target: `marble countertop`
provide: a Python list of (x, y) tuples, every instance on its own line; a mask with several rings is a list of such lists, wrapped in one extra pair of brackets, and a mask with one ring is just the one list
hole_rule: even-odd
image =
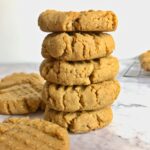
[[(113, 106), (114, 116), (113, 122), (106, 128), (94, 131), (84, 134), (79, 134), (75, 135), (70, 133), (71, 145), (71, 150), (129, 150), (150, 150), (150, 76), (148, 75), (144, 76), (136, 75), (135, 70), (139, 68), (133, 68), (133, 59), (131, 60), (121, 60), (121, 69), (118, 78), (119, 82), (120, 80), (122, 90), (117, 100)], [(27, 72), (38, 72), (39, 64), (0, 64), (0, 77), (13, 72), (18, 72), (22, 71)], [(42, 118), (43, 115), (41, 111), (30, 115), (32, 117), (38, 117)], [(9, 116), (0, 115), (0, 121), (6, 118), (11, 117)], [(128, 75), (129, 69), (133, 69), (131, 75)]]

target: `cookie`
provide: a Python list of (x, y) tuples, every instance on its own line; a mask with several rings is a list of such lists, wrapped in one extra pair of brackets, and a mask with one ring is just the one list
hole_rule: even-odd
[(28, 113), (37, 111), (41, 106), (42, 102), (43, 103), (41, 99), (41, 93), (43, 86), (44, 80), (37, 74), (33, 73), (29, 74), (23, 73), (14, 73), (14, 74), (7, 76), (0, 81), (0, 114), (26, 114)]
[(7, 120), (3, 123), (0, 123), (0, 149), (3, 150), (69, 150), (69, 140), (67, 131), (63, 128), (58, 125), (43, 120), (37, 119), (31, 120), (27, 118), (12, 118)]
[(41, 30), (47, 32), (51, 32), (68, 31), (66, 32), (73, 31), (114, 31), (116, 30), (118, 22), (117, 20), (117, 16), (111, 11), (105, 11), (99, 10), (95, 11), (93, 10), (77, 12), (71, 12), (73, 11), (67, 12), (52, 10), (46, 10), (45, 12), (41, 13), (38, 20), (38, 24)]
[(45, 115), (45, 119), (52, 122), (56, 123), (72, 132), (77, 133), (82, 133), (86, 132), (100, 128), (102, 128), (108, 125), (112, 120), (113, 115), (112, 113), (112, 109), (109, 107), (104, 108), (99, 110), (93, 111), (73, 112), (75, 113), (66, 113), (53, 110), (49, 109), (46, 105)]
[(51, 33), (53, 34), (49, 34), (44, 40), (42, 46), (42, 53), (43, 57), (48, 58), (52, 57), (56, 59), (67, 61), (75, 61), (88, 60), (102, 57), (110, 55), (115, 48), (115, 44), (113, 39), (111, 35), (104, 33), (59, 33), (61, 34), (55, 33)]
[(42, 77), (46, 80), (52, 83), (63, 85), (88, 85), (93, 83), (97, 83), (108, 80), (111, 80), (115, 78), (119, 70), (119, 63), (117, 59), (117, 58), (110, 56), (108, 57), (104, 57), (104, 58), (87, 61), (76, 62), (72, 62), (60, 61), (52, 59), (47, 59), (43, 61), (40, 67), (40, 72)]
[(70, 112), (80, 111), (89, 110), (96, 110), (107, 106), (112, 104), (115, 100), (119, 94), (120, 90), (120, 86), (118, 81), (114, 80), (110, 81), (106, 81), (101, 83), (88, 85), (89, 86), (61, 86), (54, 84), (46, 83), (43, 89), (42, 95), (43, 99), (48, 107), (55, 110), (59, 111)]
[(146, 52), (141, 55), (140, 54), (139, 60), (140, 58), (141, 67), (146, 71), (150, 71), (150, 50)]

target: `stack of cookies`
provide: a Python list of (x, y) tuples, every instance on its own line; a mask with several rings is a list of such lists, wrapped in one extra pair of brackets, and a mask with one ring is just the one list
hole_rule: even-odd
[(46, 104), (45, 115), (45, 119), (51, 121), (60, 125), (75, 133), (81, 133), (104, 127), (110, 123), (112, 119), (112, 112), (111, 105), (117, 97), (120, 91), (120, 85), (115, 79), (119, 69), (119, 63), (116, 57), (110, 56), (115, 48), (115, 44), (112, 36), (104, 32), (115, 31), (117, 27), (117, 16), (111, 11), (93, 11), (71, 12), (63, 12), (52, 10), (47, 10), (40, 15), (38, 22), (42, 31), (51, 32), (44, 40), (42, 46), (42, 54), (45, 59), (40, 66), (40, 72), (46, 81), (43, 91), (43, 99)]

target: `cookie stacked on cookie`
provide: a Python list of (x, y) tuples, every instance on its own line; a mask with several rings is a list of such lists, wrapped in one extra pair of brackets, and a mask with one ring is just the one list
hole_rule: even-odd
[(56, 123), (75, 133), (80, 133), (104, 127), (110, 123), (112, 119), (112, 112), (111, 105), (117, 97), (120, 91), (120, 85), (115, 79), (119, 69), (119, 63), (117, 58), (111, 56), (111, 54), (115, 48), (115, 43), (111, 35), (103, 32), (115, 31), (117, 27), (117, 16), (111, 11), (93, 11), (71, 12), (63, 12), (52, 10), (47, 10), (40, 15), (38, 22), (42, 31), (49, 32), (53, 32), (46, 36), (42, 45), (42, 55), (45, 59), (40, 66), (40, 72), (46, 81), (43, 90), (43, 99), (46, 104), (45, 115), (45, 119)]

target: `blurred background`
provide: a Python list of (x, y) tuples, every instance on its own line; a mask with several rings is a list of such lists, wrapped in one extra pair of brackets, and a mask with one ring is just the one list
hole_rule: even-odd
[(65, 11), (71, 10), (78, 11), (92, 9), (112, 10), (118, 15), (119, 21), (119, 25), (117, 31), (113, 33), (110, 33), (114, 36), (116, 43), (116, 50), (113, 54), (122, 59), (134, 57), (138, 55), (144, 51), (150, 48), (150, 42), (149, 38), (150, 34), (150, 11), (149, 7), (150, 1), (146, 0), (139, 1), (135, 0), (130, 1), (124, 0), (107, 0), (103, 1), (97, 0), (54, 0), (55, 1), (49, 0), (0, 0), (0, 63), (28, 62), (41, 62), (42, 59), (41, 54), (41, 45), (43, 40), (47, 33), (40, 31), (38, 27), (37, 22), (38, 17), (41, 12), (47, 9), (53, 9)]

